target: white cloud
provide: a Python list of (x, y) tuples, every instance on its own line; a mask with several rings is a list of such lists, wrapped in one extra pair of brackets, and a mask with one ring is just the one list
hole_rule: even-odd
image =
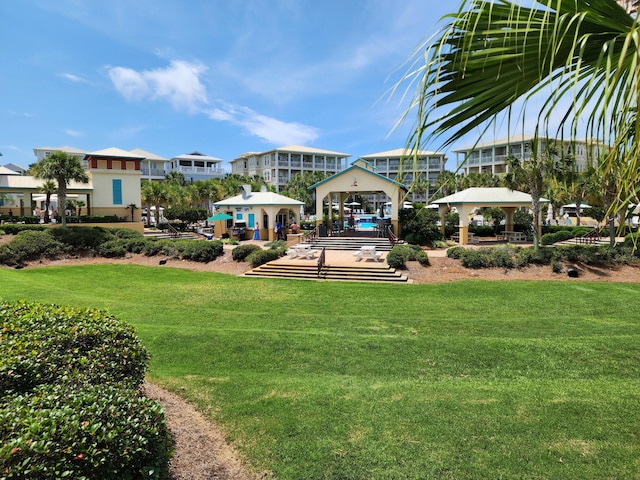
[(70, 129), (65, 129), (64, 132), (68, 135), (74, 137), (80, 137), (84, 135), (84, 133), (76, 130)]
[(260, 138), (274, 145), (307, 144), (317, 139), (319, 135), (317, 128), (294, 122), (285, 122), (256, 112), (251, 109), (246, 107), (226, 105), (224, 108), (217, 108), (209, 112), (209, 118), (220, 121), (226, 121), (230, 123), (241, 127), (250, 134)]
[(192, 63), (184, 61), (171, 61), (168, 68), (143, 71), (139, 72), (133, 69), (124, 67), (111, 67), (108, 71), (110, 78), (118, 92), (130, 101), (141, 100), (146, 98), (155, 99), (166, 99), (177, 109), (185, 109), (193, 113), (201, 110), (202, 106), (207, 103), (206, 89), (200, 80), (200, 75), (206, 71), (206, 67), (199, 63)]
[(73, 82), (78, 83), (87, 83), (89, 82), (85, 79), (76, 75), (69, 73), (63, 73), (59, 74), (59, 76)]

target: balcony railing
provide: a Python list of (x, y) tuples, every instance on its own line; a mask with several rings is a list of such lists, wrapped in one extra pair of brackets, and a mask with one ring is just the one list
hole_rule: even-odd
[(177, 171), (186, 175), (189, 174), (195, 174), (216, 175), (220, 175), (220, 176), (224, 175), (224, 170), (221, 168), (211, 167), (207, 167), (179, 166), (175, 168), (174, 167), (173, 171)]

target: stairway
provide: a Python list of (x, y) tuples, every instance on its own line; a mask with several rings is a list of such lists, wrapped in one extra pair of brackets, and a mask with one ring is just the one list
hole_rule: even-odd
[(322, 249), (323, 247), (329, 250), (358, 250), (363, 246), (375, 246), (377, 251), (390, 251), (392, 247), (388, 238), (364, 237), (330, 236), (332, 237), (318, 237), (311, 243), (314, 249)]
[(145, 238), (166, 239), (174, 240), (179, 239), (199, 239), (201, 240), (205, 238), (201, 236), (192, 232), (180, 232), (178, 237), (173, 236), (168, 232), (157, 230), (153, 231), (145, 230), (144, 235)]
[(244, 276), (277, 278), (301, 279), (312, 280), (321, 280), (363, 282), (411, 283), (407, 276), (401, 273), (385, 264), (378, 266), (361, 267), (353, 265), (325, 265), (318, 276), (318, 270), (316, 265), (310, 264), (304, 265), (299, 263), (289, 262), (269, 262), (245, 273)]

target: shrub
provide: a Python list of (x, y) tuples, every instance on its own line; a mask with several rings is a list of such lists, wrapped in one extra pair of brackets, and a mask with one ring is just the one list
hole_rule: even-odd
[(179, 251), (180, 249), (177, 241), (173, 240), (165, 239), (149, 239), (145, 245), (143, 252), (146, 256), (164, 255), (172, 257), (179, 255)]
[(422, 265), (429, 265), (428, 255), (422, 249), (419, 245), (399, 244), (400, 245), (395, 245), (387, 255), (386, 260), (387, 264), (391, 267), (401, 269), (405, 268), (405, 262), (411, 260), (415, 261), (415, 260), (419, 261)]
[(127, 252), (125, 245), (121, 240), (116, 239), (110, 240), (100, 245), (98, 249), (98, 255), (109, 258), (117, 258), (124, 257)]
[(255, 251), (246, 257), (246, 261), (254, 268), (266, 263), (277, 259), (281, 257), (283, 250), (278, 249), (269, 248), (271, 249), (262, 249), (259, 251)]
[(515, 258), (515, 265), (518, 267), (525, 267), (531, 264), (542, 265), (546, 265), (550, 263), (553, 256), (553, 250), (549, 248), (541, 248), (537, 249), (531, 248), (525, 248), (517, 252)]
[(98, 310), (73, 308), (22, 302), (0, 303), (0, 329), (2, 340), (0, 344), (0, 396), (14, 392), (25, 392), (43, 383), (79, 383), (86, 382), (103, 384), (120, 383), (136, 388), (142, 383), (147, 364), (148, 354), (138, 340), (130, 326), (110, 315)]
[(125, 239), (135, 238), (139, 239), (140, 238), (144, 238), (143, 234), (135, 230), (126, 228), (115, 228), (110, 230), (115, 237)]
[(561, 261), (555, 258), (551, 260), (551, 266), (553, 273), (561, 273), (563, 269), (563, 265)]
[(237, 247), (232, 250), (232, 257), (234, 261), (241, 261), (245, 260), (248, 255), (258, 250), (263, 250), (259, 245), (251, 244), (244, 244), (246, 245), (241, 245)]
[(0, 449), (0, 464), (3, 478), (26, 479), (66, 478), (81, 479), (157, 479), (166, 478), (171, 451), (171, 443), (162, 408), (158, 403), (139, 395), (137, 391), (108, 385), (87, 385), (69, 388), (65, 385), (43, 385), (26, 394), (15, 395), (0, 404), (0, 437), (4, 440)]
[(445, 252), (448, 258), (456, 259), (460, 259), (461, 257), (467, 250), (465, 247), (461, 246), (455, 246), (450, 248)]
[(506, 268), (515, 268), (515, 263), (512, 256), (513, 254), (510, 249), (498, 248), (482, 248), (477, 250), (468, 250), (464, 252), (460, 258), (461, 259), (461, 263), (464, 267), (476, 269), (483, 268), (497, 267)]
[(21, 232), (26, 230), (33, 231), (42, 231), (49, 230), (48, 226), (40, 225), (18, 224), (4, 224), (3, 229), (6, 234), (12, 235), (16, 235)]
[(75, 249), (97, 251), (101, 244), (114, 238), (114, 235), (107, 229), (103, 227), (69, 227), (65, 228), (58, 228), (50, 229), (50, 233), (59, 241)]
[(37, 260), (43, 257), (48, 258), (55, 258), (69, 250), (65, 245), (54, 238), (49, 231), (26, 230), (21, 232), (17, 235), (0, 250), (0, 262), (7, 265), (21, 265), (30, 260)]
[(148, 242), (144, 237), (134, 237), (130, 238), (126, 238), (120, 240), (126, 250), (131, 253), (136, 253), (136, 254), (144, 252), (145, 249)]
[(551, 244), (567, 240), (575, 237), (573, 231), (569, 230), (560, 230), (555, 233), (550, 233), (542, 235), (540, 242), (543, 245), (551, 245)]
[(195, 240), (191, 240), (181, 246), (180, 251), (180, 257), (185, 260), (190, 260), (200, 262), (208, 262), (214, 260), (219, 256), (223, 254), (223, 242), (217, 241)]

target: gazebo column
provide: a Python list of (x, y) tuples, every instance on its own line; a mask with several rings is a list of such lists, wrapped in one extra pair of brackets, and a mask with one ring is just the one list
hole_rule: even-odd
[(467, 205), (461, 205), (458, 207), (459, 221), (459, 243), (462, 245), (468, 245), (468, 233), (469, 228), (468, 225), (469, 217), (474, 207)]
[(514, 231), (514, 212), (515, 214), (516, 207), (502, 207), (502, 209), (505, 213), (506, 216), (505, 221), (505, 231)]
[(450, 211), (450, 208), (444, 205), (443, 206), (439, 206), (439, 210), (440, 222), (439, 230), (442, 232), (443, 236), (446, 236), (446, 222), (445, 218), (447, 213)]

